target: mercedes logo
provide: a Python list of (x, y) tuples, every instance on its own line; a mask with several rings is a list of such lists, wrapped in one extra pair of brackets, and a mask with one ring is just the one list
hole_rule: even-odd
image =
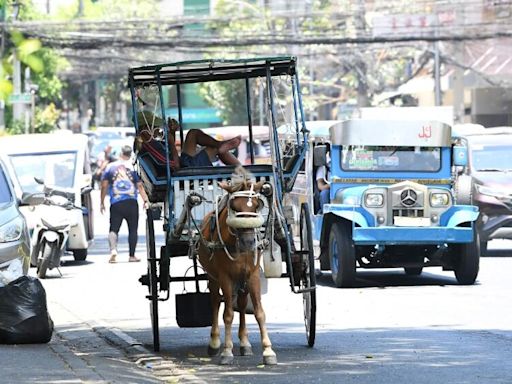
[(414, 205), (416, 203), (417, 199), (417, 194), (414, 190), (410, 189), (406, 189), (401, 192), (401, 193), (400, 197), (402, 205), (410, 207)]

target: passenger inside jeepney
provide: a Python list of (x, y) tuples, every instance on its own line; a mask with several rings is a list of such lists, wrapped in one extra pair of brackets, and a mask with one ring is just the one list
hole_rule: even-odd
[[(230, 152), (239, 147), (241, 140), (241, 136), (239, 135), (227, 140), (217, 140), (202, 131), (198, 129), (192, 129), (188, 131), (184, 142), (181, 146), (181, 156), (178, 152), (176, 144), (176, 132), (179, 128), (179, 124), (175, 119), (169, 118), (166, 125), (167, 129), (167, 137), (169, 146), (170, 164), (171, 169), (176, 171), (182, 168), (193, 167), (200, 167), (213, 166), (213, 162), (218, 158), (226, 165), (240, 165), (239, 160)], [(163, 136), (162, 130), (163, 120), (146, 111), (140, 111), (137, 116), (140, 134), (136, 138), (136, 148), (142, 151), (147, 151), (158, 161), (162, 163), (166, 163), (166, 151), (162, 140)]]
[(324, 205), (330, 203), (330, 178), (331, 174), (330, 167), (331, 169), (330, 147), (328, 143), (324, 145), (325, 147), (325, 165), (321, 165), (317, 167), (314, 171), (315, 176), (314, 187), (314, 205), (315, 213), (322, 214)]

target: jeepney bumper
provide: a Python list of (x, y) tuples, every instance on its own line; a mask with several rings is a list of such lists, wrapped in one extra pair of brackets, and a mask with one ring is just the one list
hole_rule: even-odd
[(376, 244), (385, 245), (406, 245), (429, 244), (456, 243), (469, 243), (473, 241), (474, 228), (472, 227), (458, 227), (454, 228), (438, 227), (407, 228), (397, 227), (362, 228), (358, 227), (353, 227), (353, 240), (356, 245), (372, 245)]
[(331, 214), (350, 221), (353, 226), (353, 240), (356, 245), (409, 245), (455, 243), (470, 243), (474, 240), (475, 223), (479, 214), (478, 207), (466, 205), (456, 205), (449, 208), (439, 219), (439, 226), (377, 226), (374, 216), (363, 207), (332, 204), (325, 204), (324, 209), (324, 214)]

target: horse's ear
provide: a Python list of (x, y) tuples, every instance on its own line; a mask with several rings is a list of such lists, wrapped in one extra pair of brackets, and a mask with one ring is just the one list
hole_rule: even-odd
[(254, 191), (256, 192), (258, 192), (262, 189), (261, 188), (265, 182), (263, 179), (262, 181), (256, 182), (258, 183), (253, 183), (254, 187)]

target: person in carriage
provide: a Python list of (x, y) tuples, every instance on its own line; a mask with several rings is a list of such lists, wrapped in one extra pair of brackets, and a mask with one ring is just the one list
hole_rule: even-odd
[[(184, 142), (181, 146), (181, 157), (178, 151), (176, 144), (176, 131), (179, 127), (179, 123), (174, 118), (169, 118), (166, 125), (170, 159), (170, 166), (172, 170), (176, 171), (181, 168), (213, 166), (213, 162), (219, 159), (226, 165), (240, 165), (239, 160), (230, 152), (234, 149), (238, 148), (241, 142), (241, 134), (228, 140), (217, 140), (199, 129), (192, 129), (188, 131)], [(156, 160), (163, 164), (166, 162), (164, 142), (161, 140), (155, 140), (155, 131), (161, 132), (157, 134), (163, 137), (162, 130), (163, 120), (146, 111), (139, 111), (137, 118), (141, 133), (137, 136), (135, 144), (137, 150), (149, 152)]]

